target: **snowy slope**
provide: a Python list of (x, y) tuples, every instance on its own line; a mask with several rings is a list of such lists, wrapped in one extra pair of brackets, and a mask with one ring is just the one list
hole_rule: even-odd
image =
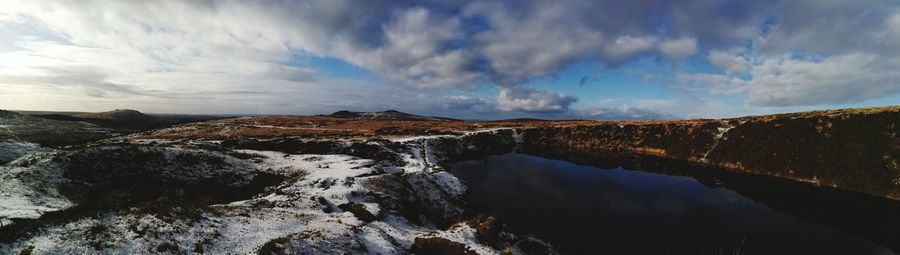
[[(440, 162), (452, 156), (434, 149), (450, 146), (472, 146), (466, 140), (477, 133), (458, 137), (422, 137), (389, 144), (367, 143), (371, 146), (391, 146), (403, 162), (396, 162), (338, 154), (292, 154), (281, 152), (243, 149), (233, 150), (217, 147), (221, 142), (195, 141), (129, 144), (92, 146), (53, 154), (33, 154), (42, 163), (25, 164), (20, 160), (3, 168), (0, 196), (8, 206), (0, 208), (0, 217), (10, 219), (34, 219), (49, 211), (84, 208), (58, 189), (69, 184), (87, 189), (109, 186), (108, 180), (133, 181), (131, 177), (156, 178), (166, 185), (187, 185), (185, 194), (192, 194), (191, 185), (217, 181), (226, 187), (252, 187), (259, 176), (278, 176), (277, 181), (254, 195), (204, 206), (195, 206), (196, 199), (186, 203), (161, 203), (173, 199), (164, 197), (149, 200), (151, 205), (141, 204), (104, 208), (96, 213), (77, 215), (53, 224), (35, 228), (0, 245), (0, 253), (17, 253), (27, 249), (36, 254), (71, 253), (176, 253), (236, 254), (280, 252), (307, 254), (407, 254), (423, 238), (437, 238), (461, 245), (480, 254), (501, 254), (500, 249), (483, 242), (473, 227), (463, 223), (460, 199), (466, 188), (456, 177), (441, 169)], [(32, 173), (35, 178), (23, 178), (22, 172)], [(516, 236), (509, 234), (506, 238), (514, 241)], [(167, 191), (170, 196), (180, 194)]]

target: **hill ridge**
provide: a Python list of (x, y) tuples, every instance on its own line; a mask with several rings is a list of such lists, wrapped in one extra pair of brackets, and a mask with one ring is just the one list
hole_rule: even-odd
[(456, 119), (441, 117), (425, 116), (407, 113), (391, 109), (388, 110), (375, 112), (358, 112), (346, 110), (337, 111), (329, 115), (318, 115), (320, 116), (338, 118), (347, 119), (370, 120), (407, 120), (430, 121), (459, 121)]

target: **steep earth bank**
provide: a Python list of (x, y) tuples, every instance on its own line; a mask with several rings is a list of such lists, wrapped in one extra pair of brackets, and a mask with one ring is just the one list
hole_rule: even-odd
[(698, 120), (655, 122), (600, 122), (588, 125), (553, 127), (535, 127), (522, 130), (524, 138), (524, 147), (536, 152), (549, 151), (570, 151), (594, 154), (598, 156), (625, 153), (641, 154), (688, 161), (693, 163), (716, 166), (730, 170), (783, 178), (876, 195), (893, 199), (900, 199), (900, 123), (900, 106), (883, 108), (838, 110), (748, 117), (718, 120)]

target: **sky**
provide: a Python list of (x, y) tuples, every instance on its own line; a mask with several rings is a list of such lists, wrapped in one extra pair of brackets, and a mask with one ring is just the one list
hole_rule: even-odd
[(900, 105), (900, 0), (791, 0), (787, 1), (673, 0), (622, 1), (618, 0), (417, 1), (343, 0), (270, 1), (252, 0), (230, 1), (81, 1), (7, 0), (0, 2), (0, 108), (17, 110), (102, 111), (125, 108), (157, 113), (232, 114), (321, 114), (340, 110), (377, 111), (392, 109), (419, 114), (474, 119), (531, 118), (564, 119), (659, 119), (716, 118), (824, 109)]

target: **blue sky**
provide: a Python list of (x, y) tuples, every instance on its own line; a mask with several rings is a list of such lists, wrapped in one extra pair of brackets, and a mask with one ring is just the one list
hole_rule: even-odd
[(121, 1), (40, 1), (3, 1), (0, 14), (0, 108), (26, 110), (93, 111), (130, 108), (148, 112), (250, 114), (317, 114), (342, 110), (375, 111), (394, 109), (421, 114), (476, 119), (529, 117), (559, 119), (637, 119), (712, 118), (837, 108), (900, 105), (900, 16), (900, 3), (890, 0), (840, 1), (836, 0), (760, 1), (704, 0), (587, 1), (354, 1), (332, 0), (262, 1)]

